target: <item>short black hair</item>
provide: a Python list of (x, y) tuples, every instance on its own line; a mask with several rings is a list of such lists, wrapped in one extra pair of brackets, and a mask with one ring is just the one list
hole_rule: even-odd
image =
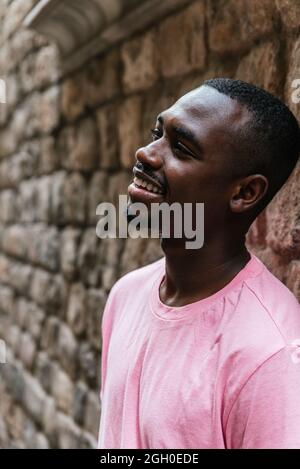
[(279, 99), (268, 92), (252, 84), (239, 80), (224, 78), (215, 78), (204, 81), (203, 85), (211, 87), (244, 105), (252, 113), (253, 117), (242, 132), (242, 146), (239, 161), (235, 160), (233, 166), (237, 176), (245, 176), (258, 173), (265, 175), (269, 181), (269, 188), (264, 205), (268, 203), (289, 177), (297, 162), (300, 151), (300, 133), (298, 121), (288, 107)]

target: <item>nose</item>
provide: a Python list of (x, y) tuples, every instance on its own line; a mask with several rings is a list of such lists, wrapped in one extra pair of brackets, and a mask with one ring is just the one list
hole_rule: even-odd
[(162, 160), (159, 156), (158, 151), (153, 148), (152, 144), (147, 145), (147, 146), (139, 148), (136, 152), (135, 157), (137, 161), (138, 162), (139, 162), (156, 170), (160, 168), (162, 164)]

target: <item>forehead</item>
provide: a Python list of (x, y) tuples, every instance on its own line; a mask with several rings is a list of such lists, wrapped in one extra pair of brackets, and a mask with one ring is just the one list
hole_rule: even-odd
[(192, 131), (195, 136), (204, 143), (213, 145), (213, 143), (221, 143), (225, 144), (233, 141), (236, 133), (240, 131), (242, 126), (251, 118), (250, 112), (241, 104), (211, 87), (205, 86), (200, 87), (184, 95), (169, 108), (161, 114), (165, 125), (181, 125)]

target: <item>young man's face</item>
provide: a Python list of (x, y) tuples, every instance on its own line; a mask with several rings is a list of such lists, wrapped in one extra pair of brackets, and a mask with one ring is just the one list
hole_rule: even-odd
[(145, 174), (162, 183), (164, 191), (162, 194), (138, 187), (134, 182), (129, 186), (128, 191), (132, 202), (142, 202), (149, 207), (152, 202), (158, 203), (165, 202), (170, 203), (201, 202), (205, 203), (205, 230), (217, 229), (218, 225), (223, 225), (229, 212), (229, 202), (231, 195), (233, 181), (230, 170), (234, 156), (238, 149), (235, 136), (243, 124), (249, 120), (250, 114), (243, 106), (212, 88), (204, 86), (183, 96), (173, 105), (158, 116), (153, 135), (153, 141), (146, 146), (138, 149), (136, 153), (137, 164), (134, 168), (134, 173), (138, 178)]

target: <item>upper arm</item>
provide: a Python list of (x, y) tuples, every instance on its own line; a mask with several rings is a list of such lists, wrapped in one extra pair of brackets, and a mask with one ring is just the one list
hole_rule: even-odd
[(226, 444), (228, 448), (285, 448), (300, 448), (300, 360), (292, 359), (296, 349), (286, 346), (263, 363), (249, 378), (241, 390), (230, 412), (225, 431)]
[(107, 359), (110, 337), (111, 335), (116, 306), (115, 303), (115, 288), (113, 287), (110, 292), (107, 299), (102, 316), (101, 325), (101, 336), (102, 340), (101, 359), (101, 379), (100, 398), (102, 402), (106, 374)]

